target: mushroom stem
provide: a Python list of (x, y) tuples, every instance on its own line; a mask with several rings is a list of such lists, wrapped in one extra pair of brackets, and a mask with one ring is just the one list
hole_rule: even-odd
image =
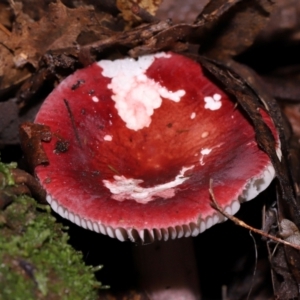
[(192, 238), (181, 238), (181, 239), (162, 241), (157, 241), (148, 245), (138, 245), (134, 247), (134, 255), (138, 273), (140, 286), (147, 294), (151, 300), (168, 300), (172, 299), (183, 300), (199, 300), (200, 298), (199, 282), (195, 256)]

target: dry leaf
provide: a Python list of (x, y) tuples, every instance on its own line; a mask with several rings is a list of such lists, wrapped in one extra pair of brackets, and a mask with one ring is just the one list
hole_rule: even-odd
[(95, 17), (94, 10), (82, 7), (73, 9), (68, 8), (60, 2), (56, 3), (57, 4), (51, 3), (47, 12), (38, 22), (29, 22), (25, 20), (24, 15), (21, 10), (18, 11), (16, 21), (14, 25), (12, 36), (4, 41), (5, 46), (14, 53), (14, 59), (16, 66), (20, 67), (28, 63), (37, 68), (39, 60), (46, 51), (62, 49), (76, 46), (78, 36), (84, 32), (93, 31), (95, 38), (101, 38), (101, 36), (108, 34), (110, 31), (104, 28)]
[(163, 0), (117, 0), (116, 4), (119, 10), (120, 10), (125, 21), (129, 23), (129, 27), (132, 24), (139, 23), (141, 20), (137, 15), (133, 13), (133, 7), (137, 6), (138, 7), (143, 10), (148, 12), (150, 15), (154, 16), (158, 8), (162, 1)]
[(230, 7), (230, 10), (219, 18), (212, 22), (209, 31), (209, 35), (205, 36), (206, 40), (201, 49), (201, 53), (212, 58), (223, 60), (234, 56), (241, 53), (252, 45), (255, 39), (267, 22), (274, 7), (274, 2), (267, 0), (250, 1), (232, 0), (214, 0), (209, 3), (198, 18), (198, 22), (205, 20), (207, 16), (218, 10), (222, 7)]
[(0, 30), (0, 92), (22, 81), (30, 76), (33, 68), (29, 69), (29, 65), (37, 69), (41, 58), (48, 50), (56, 50), (86, 44), (110, 35), (111, 31), (105, 27), (113, 18), (105, 13), (95, 15), (94, 9), (82, 7), (73, 9), (68, 8), (60, 2), (50, 4), (48, 9), (40, 20), (36, 21), (32, 20), (28, 15), (24, 13), (21, 3), (15, 3), (14, 7), (15, 19), (11, 33), (9, 36)]

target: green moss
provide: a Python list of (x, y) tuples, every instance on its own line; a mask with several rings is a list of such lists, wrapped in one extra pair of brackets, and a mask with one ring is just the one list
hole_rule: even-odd
[(2, 173), (4, 175), (3, 182), (0, 182), (0, 188), (2, 188), (7, 185), (14, 185), (14, 182), (13, 177), (10, 171), (10, 169), (12, 169), (16, 168), (17, 164), (15, 163), (5, 164), (0, 161), (0, 173)]
[[(62, 229), (62, 225), (56, 222), (55, 218), (51, 216), (49, 207), (36, 204), (35, 200), (27, 196), (20, 196), (2, 212), (0, 209), (0, 300), (28, 300), (45, 299), (80, 300), (97, 299), (97, 291), (101, 284), (96, 281), (94, 274), (95, 269), (87, 266), (83, 263), (81, 254), (73, 249), (67, 242), (69, 238), (67, 234)], [(7, 173), (2, 172), (3, 164), (0, 164), (0, 172), (9, 177)]]

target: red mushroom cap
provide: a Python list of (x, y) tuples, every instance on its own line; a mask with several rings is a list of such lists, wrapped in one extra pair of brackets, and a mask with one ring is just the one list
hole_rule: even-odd
[[(47, 192), (47, 200), (57, 213), (82, 227), (115, 237), (123, 241), (128, 238), (132, 240), (151, 238), (149, 240), (195, 236), (215, 224), (225, 219), (210, 206), (209, 180), (213, 178), (213, 189), (217, 200), (226, 211), (233, 214), (240, 208), (240, 201), (252, 199), (269, 185), (275, 173), (269, 158), (256, 144), (254, 130), (243, 113), (235, 107), (235, 103), (218, 87), (205, 76), (200, 65), (187, 57), (172, 53), (160, 53), (141, 57), (137, 60), (129, 58), (112, 61), (104, 60), (77, 71), (62, 82), (45, 100), (36, 118), (35, 123), (49, 125), (52, 133), (52, 141), (42, 144), (49, 160), (49, 165), (36, 167), (36, 173)], [(267, 113), (261, 110), (262, 115), (276, 137), (276, 129)]]

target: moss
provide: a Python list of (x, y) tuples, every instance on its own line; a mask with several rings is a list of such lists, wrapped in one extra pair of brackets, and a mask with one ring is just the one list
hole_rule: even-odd
[(13, 177), (10, 171), (10, 169), (13, 169), (17, 167), (16, 163), (5, 164), (0, 161), (0, 174), (1, 172), (4, 176), (1, 182), (0, 183), (0, 189), (6, 186), (7, 185), (14, 185), (14, 182)]
[[(20, 196), (4, 210), (0, 211), (0, 300), (33, 300), (40, 299), (85, 300), (97, 298), (97, 291), (101, 284), (96, 281), (94, 274), (95, 269), (87, 266), (83, 263), (81, 254), (73, 249), (67, 242), (69, 238), (68, 234), (63, 231), (62, 225), (56, 222), (55, 218), (51, 216), (49, 207), (38, 205), (35, 200), (27, 196)], [(9, 178), (9, 174), (2, 172), (3, 164), (0, 167), (0, 172)]]

